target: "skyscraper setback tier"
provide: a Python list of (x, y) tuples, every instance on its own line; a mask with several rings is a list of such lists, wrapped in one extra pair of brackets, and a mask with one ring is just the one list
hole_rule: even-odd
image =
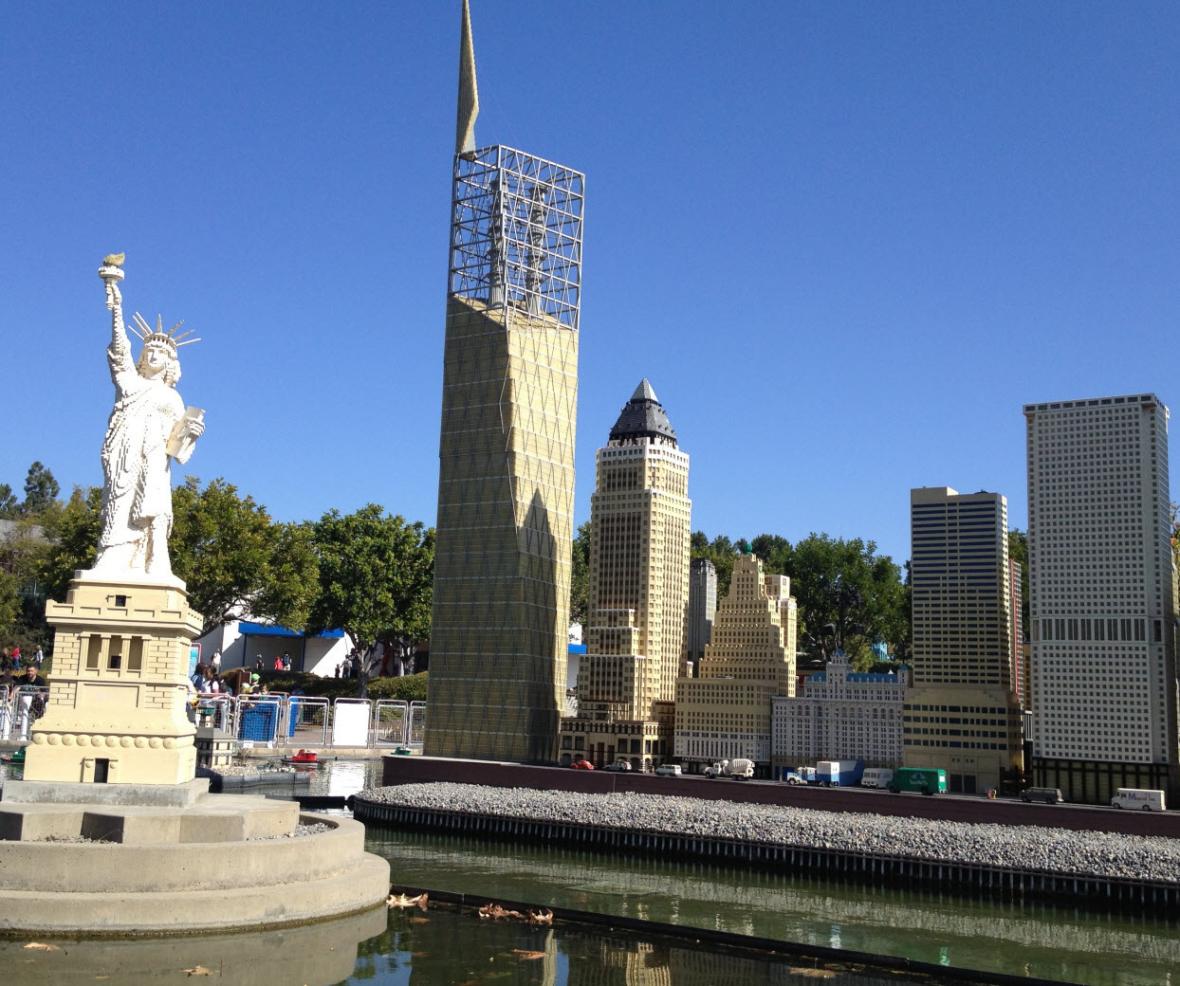
[(561, 763), (582, 756), (600, 767), (624, 759), (636, 770), (657, 767), (670, 753), (676, 680), (682, 666), (688, 599), (691, 503), (687, 495), (689, 456), (679, 448), (675, 433), (650, 383), (645, 378), (623, 408), (606, 445), (598, 450), (596, 487), (591, 502), (591, 530), (586, 637), (587, 651), (578, 670), (578, 716), (562, 720)]
[(556, 755), (559, 714), (564, 709), (572, 528), (581, 248), (582, 175), (569, 169), (507, 147), (495, 146), (455, 157), (450, 283), (447, 306), (430, 676), (424, 750), (431, 755), (516, 760), (552, 760)]
[(999, 493), (960, 494), (947, 486), (911, 490), (912, 687), (905, 698), (903, 740), (905, 766), (946, 768), (952, 790), (973, 793), (1015, 782), (1023, 766), (1021, 719), (1014, 678), (1011, 579), (1008, 552), (1007, 503)]
[(1033, 767), (1037, 784), (1060, 787), (1069, 800), (1104, 803), (1118, 787), (1169, 789), (1169, 800), (1180, 800), (1176, 716), (1175, 615), (1168, 470), (1168, 410), (1155, 395), (1144, 394), (1026, 405), (1029, 501), (1031, 688)]
[(749, 554), (736, 557), (728, 593), (717, 608), (710, 643), (706, 646), (698, 677), (678, 679), (676, 689), (675, 730), (675, 755), (692, 769), (722, 759), (749, 758), (768, 771), (772, 756), (772, 700), (777, 696), (794, 696), (797, 605), (790, 593), (790, 577), (764, 574), (761, 560)]

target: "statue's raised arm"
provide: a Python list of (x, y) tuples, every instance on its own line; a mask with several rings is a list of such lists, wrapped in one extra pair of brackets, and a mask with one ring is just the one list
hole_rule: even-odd
[(116, 395), (102, 449), (104, 480), (101, 531), (95, 573), (165, 580), (172, 579), (167, 544), (172, 522), (170, 462), (173, 457), (186, 462), (195, 441), (204, 432), (203, 412), (185, 406), (174, 386), (180, 378), (179, 347), (198, 340), (185, 338), (190, 332), (177, 333), (180, 323), (166, 332), (159, 317), (155, 329), (137, 312), (131, 331), (144, 342), (138, 363), (133, 360), (122, 309), (123, 254), (108, 254), (98, 272), (106, 290), (106, 303), (112, 317), (112, 336), (107, 355)]

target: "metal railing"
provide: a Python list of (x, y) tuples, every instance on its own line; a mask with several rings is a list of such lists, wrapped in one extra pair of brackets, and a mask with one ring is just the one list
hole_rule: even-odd
[(409, 703), (403, 700), (382, 699), (376, 701), (374, 705), (371, 732), (373, 746), (405, 746), (410, 720), (410, 712)]
[[(241, 696), (221, 695), (202, 695), (189, 705), (189, 715), (197, 726), (211, 726), (229, 734), (238, 745), (262, 746), (281, 750), (301, 748), (357, 748), (406, 747), (421, 751), (425, 724), (426, 702), (387, 699), (329, 698), (273, 692)], [(29, 741), (32, 725), (44, 713), (49, 697), (49, 687), (0, 685), (0, 740)]]

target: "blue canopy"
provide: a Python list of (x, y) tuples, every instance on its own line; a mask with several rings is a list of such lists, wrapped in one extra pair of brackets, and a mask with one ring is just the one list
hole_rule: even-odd
[(315, 638), (341, 638), (345, 635), (342, 629), (325, 630), (317, 634), (305, 634), (285, 627), (245, 621), (239, 621), (239, 630), (243, 635), (269, 637), (298, 638), (310, 637)]
[(583, 644), (568, 644), (568, 654), (575, 655), (587, 654), (587, 645)]

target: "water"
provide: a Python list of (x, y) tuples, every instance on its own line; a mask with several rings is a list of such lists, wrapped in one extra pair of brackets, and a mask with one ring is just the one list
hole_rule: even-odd
[(567, 924), (537, 929), (515, 921), (495, 922), (448, 910), (388, 911), (383, 907), (366, 915), (284, 931), (174, 939), (106, 941), (55, 941), (30, 950), (28, 942), (0, 941), (0, 964), (8, 980), (26, 986), (66, 986), (107, 982), (128, 986), (209, 982), (245, 986), (320, 986), (367, 983), (382, 986), (582, 986), (605, 984), (624, 986), (746, 986), (822, 979), (839, 986), (942, 986), (931, 978), (774, 958), (754, 951), (722, 952), (688, 942)]
[(895, 889), (878, 888), (690, 862), (665, 862), (646, 857), (609, 857), (584, 850), (521, 846), (457, 836), (405, 832), (370, 825), (367, 849), (391, 860), (394, 883), (548, 905), (913, 959), (928, 963), (1101, 986), (1180, 986), (1180, 924), (1176, 916), (1099, 914), (1061, 906), (1007, 904)]

